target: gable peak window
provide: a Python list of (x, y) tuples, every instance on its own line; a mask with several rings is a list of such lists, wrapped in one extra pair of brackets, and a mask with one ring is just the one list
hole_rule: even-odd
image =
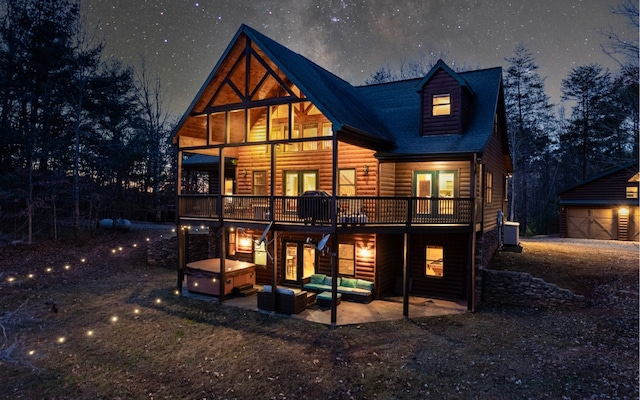
[(442, 116), (451, 114), (451, 97), (450, 93), (445, 93), (443, 94), (436, 94), (432, 96), (432, 116)]

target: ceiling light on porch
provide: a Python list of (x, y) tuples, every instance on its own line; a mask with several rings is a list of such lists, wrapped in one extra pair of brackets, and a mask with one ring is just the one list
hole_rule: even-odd
[(629, 209), (626, 207), (622, 207), (617, 211), (619, 211), (619, 215), (624, 216), (628, 215), (629, 213)]

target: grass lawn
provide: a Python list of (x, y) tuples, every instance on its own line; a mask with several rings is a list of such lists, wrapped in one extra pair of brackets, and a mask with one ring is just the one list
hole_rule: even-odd
[(392, 399), (627, 398), (638, 399), (638, 252), (636, 248), (608, 250), (524, 240), (522, 253), (498, 253), (493, 267), (526, 271), (585, 295), (589, 305), (583, 308), (546, 310), (542, 309), (481, 307), (476, 313), (345, 326), (332, 330), (327, 326), (284, 317), (274, 316), (174, 295), (175, 269), (147, 265), (145, 237), (159, 232), (102, 232), (90, 240), (49, 242), (0, 248), (3, 267), (0, 273), (0, 398), (21, 399), (246, 399)]

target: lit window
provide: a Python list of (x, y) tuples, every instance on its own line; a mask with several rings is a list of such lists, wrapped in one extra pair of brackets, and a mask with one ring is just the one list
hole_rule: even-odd
[(433, 95), (432, 99), (433, 101), (432, 115), (434, 116), (451, 115), (451, 101), (450, 94), (439, 94), (437, 95)]
[(638, 197), (638, 187), (634, 186), (630, 186), (626, 187), (626, 198), (633, 199), (637, 199)]
[(355, 275), (355, 244), (338, 244), (338, 261), (339, 269), (338, 273), (341, 275), (348, 275), (352, 276)]
[(339, 169), (338, 194), (340, 196), (355, 196), (356, 190), (356, 173), (355, 169)]
[(486, 204), (491, 204), (492, 202), (493, 188), (493, 176), (491, 172), (487, 172), (486, 175), (486, 187), (485, 200)]
[[(303, 136), (304, 138), (317, 137), (318, 135), (318, 125), (314, 123), (310, 124), (303, 124), (302, 128)], [(317, 150), (318, 146), (317, 147), (317, 142), (303, 142), (303, 150)]]
[(267, 195), (267, 186), (266, 171), (253, 171), (253, 195)]
[(443, 268), (444, 264), (443, 257), (443, 246), (426, 245), (426, 268), (425, 273), (427, 276), (442, 277), (443, 275)]

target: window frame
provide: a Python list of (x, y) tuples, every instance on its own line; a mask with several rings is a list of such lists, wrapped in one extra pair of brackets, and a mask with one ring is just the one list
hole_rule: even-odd
[[(338, 246), (337, 258), (338, 264), (338, 274), (341, 276), (355, 276), (356, 270), (356, 244), (352, 242), (346, 242), (344, 243), (339, 243)], [(341, 251), (345, 246), (349, 246), (351, 249), (351, 253), (348, 258), (346, 257), (340, 257), (343, 255)], [(343, 265), (343, 262), (350, 262), (352, 266), (352, 271), (348, 270), (346, 271), (342, 269)]]
[[(432, 94), (431, 99), (431, 117), (451, 116), (452, 112), (452, 108), (451, 93), (438, 93), (436, 94)], [(445, 99), (447, 101), (441, 101)]]
[[(448, 201), (445, 199), (454, 199), (458, 197), (460, 189), (459, 174), (459, 170), (413, 170), (413, 196), (420, 199), (428, 199), (427, 203), (418, 202), (416, 211), (420, 215), (452, 215), (455, 211), (455, 204)], [(431, 179), (430, 190), (431, 192), (429, 196), (418, 196), (419, 184), (418, 177), (421, 175), (430, 175)], [(441, 192), (448, 189), (439, 187), (442, 174), (452, 174), (453, 178), (452, 196), (440, 196)], [(437, 201), (431, 199), (437, 199)]]
[[(357, 174), (355, 168), (342, 168), (338, 170), (338, 196), (356, 196), (357, 190)], [(344, 172), (353, 172), (353, 184), (342, 184), (342, 177)], [(350, 188), (351, 194), (343, 194), (343, 188)]]
[(492, 204), (493, 202), (493, 173), (490, 171), (486, 171), (485, 174), (485, 203), (488, 204)]
[[(445, 255), (445, 251), (444, 246), (440, 245), (427, 244), (425, 247), (425, 268), (424, 273), (426, 278), (432, 278), (441, 279), (445, 277), (446, 266)], [(433, 249), (435, 251), (439, 251), (439, 255), (437, 252), (436, 254), (441, 256), (439, 259), (429, 258), (429, 249)], [(432, 269), (438, 261), (441, 266), (441, 271), (439, 275), (436, 270)]]
[(638, 186), (627, 186), (625, 190), (625, 197), (628, 199), (638, 199)]
[[(267, 171), (263, 170), (256, 170), (258, 171), (253, 171), (252, 176), (252, 194), (255, 195), (265, 196), (268, 195), (267, 186)], [(263, 175), (264, 179), (264, 183), (262, 184), (256, 184), (256, 179), (261, 175)], [(258, 188), (263, 188), (259, 192)]]

